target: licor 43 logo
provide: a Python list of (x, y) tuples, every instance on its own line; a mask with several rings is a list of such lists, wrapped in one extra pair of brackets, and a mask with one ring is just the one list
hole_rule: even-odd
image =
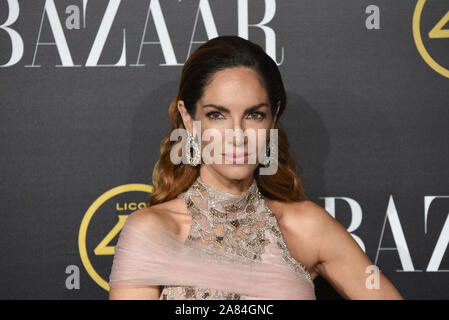
[[(419, 53), (425, 62), (434, 70), (443, 76), (449, 79), (449, 66), (444, 66), (436, 60), (438, 60), (429, 51), (425, 44), (426, 40), (439, 41), (444, 41), (448, 42), (447, 49), (449, 46), (449, 29), (444, 29), (444, 26), (448, 24), (449, 20), (449, 10), (441, 13), (441, 16), (433, 26), (427, 33), (422, 30), (422, 18), (424, 9), (430, 5), (433, 1), (422, 0), (418, 0), (414, 11), (412, 24), (414, 40)], [(447, 55), (448, 51), (444, 53)]]
[(106, 277), (110, 275), (101, 276), (96, 270), (92, 261), (97, 260), (99, 256), (102, 257), (106, 256), (113, 257), (115, 246), (111, 245), (112, 240), (116, 239), (122, 229), (129, 214), (134, 211), (146, 206), (145, 201), (129, 201), (130, 198), (135, 199), (134, 195), (130, 196), (126, 193), (144, 193), (146, 198), (149, 193), (153, 193), (153, 186), (142, 184), (126, 184), (110, 189), (95, 200), (85, 213), (80, 226), (78, 238), (78, 245), (81, 260), (90, 277), (102, 288), (109, 291), (109, 286)]

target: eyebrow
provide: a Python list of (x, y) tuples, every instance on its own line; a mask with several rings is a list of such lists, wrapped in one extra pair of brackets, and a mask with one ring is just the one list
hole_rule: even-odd
[[(207, 105), (203, 105), (202, 108), (208, 107), (212, 107), (217, 109), (221, 111), (229, 113), (230, 111), (230, 110), (222, 106), (211, 104), (205, 104)], [(245, 112), (251, 112), (256, 110), (264, 106), (270, 107), (269, 106), (267, 103), (260, 103), (260, 104), (252, 106), (246, 109), (245, 108)]]

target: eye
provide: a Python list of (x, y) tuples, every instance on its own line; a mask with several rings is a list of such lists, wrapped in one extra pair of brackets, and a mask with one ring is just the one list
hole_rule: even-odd
[(206, 117), (207, 117), (211, 120), (216, 120), (225, 119), (225, 118), (220, 112), (216, 111), (212, 111), (208, 113), (207, 112)]
[(220, 112), (216, 111), (213, 111), (206, 113), (206, 117), (207, 117), (211, 120), (216, 120), (225, 119), (225, 118)]
[(255, 120), (261, 120), (265, 118), (266, 116), (267, 115), (263, 112), (252, 112), (250, 113), (249, 114), (249, 118)]

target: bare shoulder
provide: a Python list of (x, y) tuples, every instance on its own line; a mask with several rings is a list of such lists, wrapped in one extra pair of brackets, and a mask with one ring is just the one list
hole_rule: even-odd
[(148, 207), (145, 207), (135, 211), (130, 214), (127, 219), (130, 219), (130, 223), (141, 228), (152, 227), (156, 227), (179, 235), (182, 231), (182, 225), (188, 222), (188, 216), (182, 201), (181, 199), (174, 199)]
[(289, 227), (289, 229), (296, 229), (300, 228), (302, 235), (306, 233), (309, 235), (313, 233), (320, 233), (331, 224), (334, 223), (333, 218), (324, 208), (312, 201), (307, 200), (292, 202), (285, 202), (270, 200), (269, 205), (272, 210), (277, 212), (276, 216), (277, 216), (279, 223)]
[(334, 235), (334, 238), (346, 238), (350, 237), (349, 233), (346, 230), (333, 216), (322, 207), (314, 202), (309, 200), (299, 201), (301, 202), (283, 203), (283, 223), (289, 225), (289, 229), (300, 230), (303, 238), (307, 238), (317, 244), (321, 245), (323, 241), (322, 240), (330, 234)]

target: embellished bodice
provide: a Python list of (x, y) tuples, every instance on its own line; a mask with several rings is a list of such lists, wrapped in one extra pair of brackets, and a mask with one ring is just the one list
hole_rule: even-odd
[[(277, 222), (277, 218), (269, 208), (259, 190), (255, 178), (244, 193), (237, 195), (227, 193), (207, 185), (198, 177), (185, 192), (178, 195), (184, 202), (192, 218), (189, 234), (184, 244), (199, 246), (205, 254), (213, 254), (214, 258), (220, 262), (232, 261), (246, 264), (253, 262), (275, 261), (280, 264), (285, 264), (289, 266), (289, 270), (297, 276), (313, 283), (306, 266), (291, 256), (285, 243)], [(238, 293), (215, 289), (192, 286), (170, 286), (162, 286), (160, 300), (183, 299), (219, 299), (228, 300), (251, 299), (259, 299), (259, 297), (251, 297), (242, 295)]]

